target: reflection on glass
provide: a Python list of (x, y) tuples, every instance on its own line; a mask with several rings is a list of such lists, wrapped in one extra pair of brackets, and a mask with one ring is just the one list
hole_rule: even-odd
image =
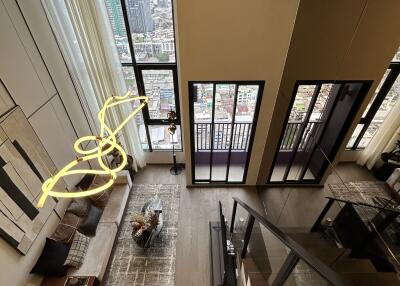
[(210, 180), (211, 142), (211, 129), (213, 98), (213, 84), (194, 84), (193, 88), (194, 92), (190, 94), (193, 96), (194, 119), (194, 123), (195, 155), (195, 180)]
[[(306, 123), (302, 123), (301, 128), (304, 128), (304, 131), (299, 143), (298, 149), (295, 155), (294, 154), (294, 159), (289, 171), (287, 179), (290, 180), (301, 180), (302, 172), (305, 167), (304, 165), (307, 160), (311, 155), (311, 151), (312, 151), (315, 144), (315, 139), (314, 137), (321, 128), (323, 123), (324, 113), (326, 109), (327, 103), (332, 90), (333, 84), (322, 84), (314, 106), (311, 112), (309, 121)], [(315, 179), (308, 168), (305, 172), (305, 179)]]
[(346, 147), (347, 149), (351, 149), (353, 146), (360, 133), (361, 132), (363, 127), (364, 127), (364, 124), (358, 124), (353, 133)]
[(115, 43), (121, 63), (127, 63), (132, 62), (127, 35), (125, 27), (124, 20), (120, 0), (104, 0), (108, 16), (111, 26), (114, 38)]
[[(139, 137), (142, 147), (144, 150), (148, 150), (149, 148), (144, 121), (143, 116), (141, 112), (139, 112), (135, 117), (135, 121), (139, 135)], [(134, 106), (135, 108), (137, 104), (135, 102)]]
[(366, 108), (362, 116), (363, 119), (367, 114), (370, 108), (381, 88), (391, 70), (387, 69), (376, 90), (373, 97)]
[(172, 5), (171, 0), (159, 0), (155, 1), (149, 0), (125, 0), (129, 22), (130, 30), (132, 34), (133, 48), (134, 49), (136, 62), (141, 63), (148, 63), (175, 62), (175, 48), (173, 24), (172, 9)]
[(148, 126), (149, 130), (150, 138), (152, 144), (152, 148), (156, 150), (171, 150), (173, 146), (171, 145), (175, 144), (174, 148), (177, 149), (182, 149), (181, 140), (181, 130), (179, 125), (175, 126), (177, 127), (175, 135), (172, 137), (168, 131), (168, 126), (166, 125), (150, 125)]
[(242, 182), (243, 180), (246, 163), (246, 159), (248, 154), (249, 143), (249, 139), (251, 135), (252, 125), (255, 111), (259, 88), (259, 85), (239, 85), (237, 92), (237, 101), (235, 113), (235, 120), (233, 128), (233, 133), (232, 148), (230, 158), (230, 162), (228, 178), (228, 182)]
[(367, 147), (370, 142), (377, 132), (382, 124), (385, 120), (396, 104), (400, 96), (400, 77), (398, 77), (392, 86), (390, 90), (383, 101), (375, 115), (362, 138), (358, 147), (363, 148)]
[[(132, 92), (133, 95), (138, 96), (138, 91), (135, 76), (134, 72), (133, 67), (122, 67), (122, 71), (123, 75), (127, 90)], [(137, 102), (136, 100), (135, 102)]]
[(173, 77), (172, 70), (142, 70), (145, 93), (149, 97), (148, 108), (151, 119), (167, 119), (167, 113), (171, 110), (176, 111), (175, 102), (175, 95)]
[(297, 122), (302, 122), (304, 119), (316, 87), (315, 85), (300, 85), (298, 88), (294, 103), (290, 113), (289, 120), (290, 123), (292, 121)]

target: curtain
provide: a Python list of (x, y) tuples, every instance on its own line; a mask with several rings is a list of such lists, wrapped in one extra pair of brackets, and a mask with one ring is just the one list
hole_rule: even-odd
[(395, 105), (388, 116), (382, 124), (377, 132), (369, 144), (361, 153), (358, 159), (357, 163), (361, 165), (366, 165), (367, 169), (372, 169), (379, 161), (381, 153), (387, 151), (391, 150), (394, 146), (394, 144), (398, 139), (400, 135), (400, 98)]
[[(61, 46), (69, 46), (69, 48), (65, 48), (64, 52), (69, 53), (70, 63), (73, 66), (77, 64), (84, 65), (84, 68), (80, 67), (70, 68), (76, 75), (77, 81), (83, 82), (81, 86), (90, 86), (91, 91), (87, 91), (83, 90), (83, 95), (88, 103), (92, 116), (96, 116), (95, 120), (97, 123), (97, 113), (105, 101), (112, 95), (122, 95), (126, 93), (127, 88), (123, 79), (122, 68), (115, 45), (110, 24), (108, 18), (104, 1), (98, 0), (89, 1), (85, 0), (70, 0), (60, 1), (46, 0), (45, 2), (48, 10), (52, 17), (54, 22), (60, 22), (57, 30), (61, 30), (57, 34), (64, 34), (73, 33), (74, 36), (69, 35), (69, 38), (59, 40)], [(140, 167), (145, 166), (144, 153), (141, 146), (136, 125), (132, 119), (120, 133), (119, 140), (126, 149), (134, 158), (133, 168), (136, 170)], [(129, 105), (123, 105), (112, 109), (107, 114), (107, 123), (113, 128), (117, 126), (134, 108)], [(76, 70), (80, 70), (85, 76), (77, 74)], [(76, 58), (81, 58), (81, 61), (72, 62)], [(74, 52), (70, 53), (72, 45)], [(132, 91), (136, 96), (138, 91)], [(63, 26), (69, 23), (69, 27)]]

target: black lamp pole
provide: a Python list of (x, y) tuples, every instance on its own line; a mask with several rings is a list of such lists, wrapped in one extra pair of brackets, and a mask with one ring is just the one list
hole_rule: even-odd
[(175, 147), (174, 136), (174, 135), (176, 131), (175, 118), (176, 120), (176, 114), (175, 112), (171, 110), (167, 115), (168, 117), (168, 121), (170, 125), (168, 128), (169, 133), (171, 134), (172, 142), (172, 148), (173, 162), (173, 166), (170, 170), (170, 173), (173, 175), (178, 175), (182, 172), (182, 168), (177, 164), (176, 155), (174, 145)]

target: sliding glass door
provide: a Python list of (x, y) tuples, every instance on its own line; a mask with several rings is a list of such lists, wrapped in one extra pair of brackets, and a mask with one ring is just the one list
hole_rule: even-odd
[(193, 183), (244, 183), (246, 177), (254, 133), (258, 115), (260, 101), (263, 89), (264, 83), (259, 81), (239, 82), (189, 82), (191, 127), (192, 165)]
[(286, 123), (282, 131), (278, 148), (276, 152), (271, 172), (268, 179), (268, 183), (318, 183), (321, 179), (328, 166), (328, 162), (333, 160), (365, 96), (369, 89), (371, 82), (363, 81), (337, 81), (333, 82), (321, 81), (300, 81), (296, 83), (290, 110), (286, 119)]

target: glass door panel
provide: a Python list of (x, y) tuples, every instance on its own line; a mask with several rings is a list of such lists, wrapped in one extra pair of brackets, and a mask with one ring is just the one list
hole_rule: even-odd
[(216, 84), (214, 111), (213, 145), (211, 157), (212, 161), (211, 168), (212, 166), (211, 179), (213, 181), (225, 181), (227, 177), (229, 154), (229, 149), (230, 143), (226, 140), (230, 140), (233, 118), (233, 110), (235, 102), (236, 86), (235, 84)]
[(194, 177), (196, 181), (209, 181), (211, 172), (211, 148), (212, 138), (211, 134), (213, 133), (212, 127), (213, 105), (213, 97), (214, 91), (213, 84), (194, 84), (191, 95), (193, 110), (193, 116), (194, 146), (195, 150), (194, 155), (194, 169), (195, 167)]
[(232, 135), (232, 140), (231, 151), (229, 161), (229, 167), (228, 182), (239, 182), (243, 181), (246, 167), (246, 159), (248, 156), (250, 142), (250, 138), (252, 133), (252, 124), (254, 119), (257, 106), (257, 102), (259, 91), (259, 85), (238, 85), (237, 98), (234, 117), (233, 121), (234, 131)]
[(149, 101), (147, 105), (150, 119), (156, 119), (167, 120), (167, 113), (172, 110), (176, 112), (175, 99), (174, 79), (172, 70), (141, 70), (143, 81), (145, 93), (149, 97)]
[(191, 124), (192, 160), (193, 183), (244, 183), (250, 155), (259, 105), (264, 82), (206, 82), (204, 83), (189, 83)]
[(320, 179), (327, 167), (327, 162), (324, 158), (324, 153), (332, 161), (358, 109), (370, 86), (370, 82), (344, 82), (330, 83), (318, 82), (314, 85), (306, 84), (299, 82), (295, 92), (291, 110), (287, 117), (287, 122), (282, 133), (278, 149), (275, 155), (274, 165), (268, 181), (272, 183), (317, 183)]
[[(297, 152), (295, 152), (294, 159), (287, 177), (288, 180), (297, 181), (302, 180), (305, 174), (306, 175), (308, 180), (315, 179), (315, 176), (307, 166), (307, 162), (315, 149), (317, 139), (321, 133), (324, 125), (324, 120), (329, 112), (335, 95), (330, 92), (336, 89), (333, 84), (323, 84), (317, 88), (318, 95), (308, 117), (308, 121), (305, 128), (298, 146)], [(327, 103), (331, 101), (331, 105)]]

